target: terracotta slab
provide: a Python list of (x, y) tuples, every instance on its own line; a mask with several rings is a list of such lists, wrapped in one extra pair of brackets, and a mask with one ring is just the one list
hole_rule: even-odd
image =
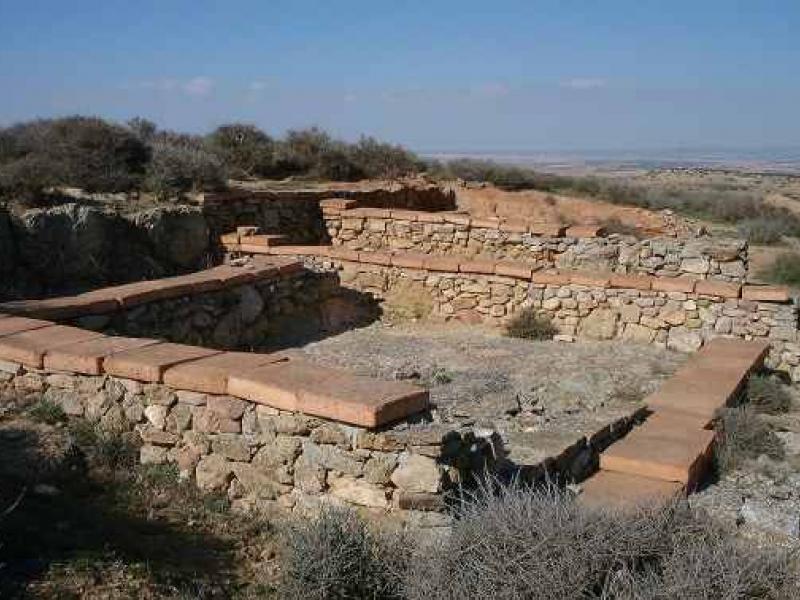
[(103, 334), (78, 328), (59, 325), (54, 325), (50, 327), (39, 328), (18, 333), (0, 338), (0, 359), (18, 362), (37, 369), (43, 369), (43, 357), (50, 350), (60, 346), (100, 337)]
[(103, 373), (104, 360), (113, 354), (162, 343), (156, 340), (141, 338), (130, 338), (111, 336), (102, 336), (94, 339), (59, 346), (51, 349), (44, 355), (44, 368), (51, 370), (57, 370), (92, 375), (99, 375)]
[(713, 431), (703, 429), (695, 430), (681, 430), (677, 427), (665, 426), (663, 423), (647, 423), (635, 429), (624, 438), (612, 445), (600, 455), (600, 468), (605, 470), (682, 483), (691, 491), (704, 477), (709, 463), (715, 435)]
[(610, 286), (610, 276), (601, 273), (581, 272), (575, 272), (570, 274), (570, 282), (575, 285), (580, 285), (590, 287), (606, 288)]
[(551, 285), (568, 285), (570, 282), (570, 276), (568, 273), (537, 271), (532, 273), (531, 280), (534, 284)]
[(612, 274), (610, 278), (611, 286), (617, 288), (621, 288), (643, 290), (650, 290), (652, 283), (652, 277), (644, 275), (626, 274)]
[(697, 358), (704, 358), (710, 356), (716, 357), (721, 361), (737, 358), (743, 360), (751, 362), (753, 366), (760, 367), (768, 353), (771, 345), (767, 342), (755, 340), (749, 341), (736, 338), (728, 338), (718, 337), (707, 342), (696, 354)]
[(696, 280), (692, 278), (684, 277), (654, 277), (651, 284), (652, 290), (668, 292), (679, 292), (690, 293), (694, 291)]
[(230, 376), (227, 393), (285, 410), (296, 411), (370, 428), (379, 426), (418, 412), (426, 408), (428, 404), (428, 392), (416, 386), (402, 382), (381, 381), (315, 365), (301, 360), (290, 360), (286, 362), (259, 367), (241, 376)]
[(169, 343), (162, 343), (155, 345), (132, 349), (113, 354), (105, 359), (103, 365), (104, 371), (108, 374), (141, 381), (154, 382), (162, 382), (164, 373), (168, 368), (180, 363), (218, 354), (220, 351), (200, 347)]
[(506, 276), (526, 280), (530, 280), (531, 276), (533, 272), (532, 268), (523, 263), (515, 262), (498, 262), (496, 266), (495, 273), (501, 276)]
[(10, 316), (0, 321), (0, 337), (2, 337), (26, 331), (54, 325), (52, 322), (43, 320), (20, 317)]
[(790, 295), (788, 287), (784, 286), (765, 286), (747, 285), (742, 288), (742, 299), (755, 301), (784, 303), (790, 301)]
[(459, 269), (460, 272), (477, 274), (483, 274), (490, 275), (494, 274), (497, 266), (497, 261), (493, 260), (475, 259), (460, 260)]
[(425, 262), (428, 258), (429, 255), (413, 253), (398, 253), (393, 255), (392, 256), (392, 266), (414, 269), (424, 269)]
[(534, 223), (529, 226), (531, 234), (546, 237), (563, 237), (567, 228), (565, 226), (557, 224), (539, 223)]
[(0, 309), (17, 315), (43, 319), (68, 319), (87, 315), (104, 314), (116, 311), (120, 307), (114, 298), (104, 297), (93, 297), (89, 295), (70, 296), (38, 300), (27, 300), (10, 302), (0, 305)]
[(228, 394), (228, 378), (233, 375), (244, 375), (251, 369), (268, 364), (287, 360), (286, 354), (261, 354), (245, 352), (226, 352), (219, 354), (181, 363), (168, 368), (165, 372), (163, 377), (164, 383), (179, 389), (216, 394)]
[(459, 270), (459, 265), (462, 260), (466, 260), (462, 257), (448, 256), (431, 256), (424, 259), (423, 264), (425, 269), (433, 271), (457, 273)]
[(564, 235), (568, 237), (579, 238), (601, 237), (605, 235), (604, 227), (592, 225), (588, 225), (586, 226), (574, 226), (567, 228)]
[(695, 293), (699, 294), (723, 297), (726, 298), (739, 298), (742, 285), (733, 283), (711, 280), (698, 280), (695, 286)]
[(583, 506), (596, 509), (627, 509), (650, 508), (654, 505), (667, 503), (685, 494), (685, 486), (678, 482), (665, 481), (624, 473), (601, 470), (581, 484), (582, 491), (577, 500)]
[(387, 266), (391, 265), (392, 260), (392, 256), (390, 253), (373, 251), (374, 252), (360, 252), (360, 262), (367, 264), (374, 264)]

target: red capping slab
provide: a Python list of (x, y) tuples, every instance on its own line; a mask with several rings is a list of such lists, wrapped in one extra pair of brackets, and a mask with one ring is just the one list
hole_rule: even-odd
[(348, 210), (356, 207), (357, 201), (353, 199), (345, 198), (328, 198), (320, 200), (319, 204), (322, 209)]
[(341, 247), (332, 247), (327, 251), (327, 256), (334, 259), (356, 262), (360, 262), (359, 256), (359, 252), (349, 249)]
[(239, 244), (233, 244), (227, 243), (229, 244), (221, 244), (222, 249), (227, 253), (237, 253), (241, 252), (241, 249)]
[(0, 305), (0, 309), (16, 315), (42, 319), (55, 320), (68, 319), (86, 315), (105, 314), (116, 311), (119, 307), (115, 299), (106, 297), (94, 297), (90, 295), (83, 295), (35, 300), (12, 301)]
[(365, 252), (361, 251), (359, 255), (361, 263), (370, 264), (374, 264), (388, 266), (392, 265), (392, 254), (385, 252)]
[(451, 256), (429, 256), (423, 260), (424, 268), (431, 271), (458, 273), (459, 271), (459, 265), (463, 258)]
[(231, 287), (248, 283), (254, 281), (254, 271), (247, 265), (236, 266), (232, 265), (220, 265), (212, 269), (215, 275), (221, 282), (223, 287)]
[(251, 370), (245, 375), (230, 376), (228, 384), (228, 394), (285, 410), (296, 411), (364, 427), (373, 428), (419, 412), (428, 406), (428, 391), (404, 382), (392, 382), (363, 377), (298, 360), (290, 360), (285, 362), (268, 365)]
[(593, 509), (629, 510), (650, 509), (655, 506), (667, 504), (686, 494), (686, 489), (684, 485), (678, 482), (666, 481), (623, 473), (601, 470), (596, 473), (581, 484), (581, 492), (576, 501), (582, 506)]
[(690, 491), (696, 488), (707, 473), (715, 436), (713, 431), (701, 429), (684, 431), (659, 425), (650, 426), (646, 423), (600, 453), (600, 466), (601, 470), (617, 472), (684, 484)]
[(612, 274), (610, 278), (611, 287), (618, 288), (644, 290), (650, 290), (651, 288), (653, 278), (645, 275), (625, 274)]
[(417, 213), (417, 222), (431, 223), (436, 224), (441, 224), (445, 222), (444, 216), (440, 214), (421, 211)]
[(95, 338), (50, 348), (44, 356), (44, 368), (48, 370), (56, 370), (91, 375), (101, 375), (103, 371), (103, 363), (106, 358), (116, 353), (161, 343), (157, 340), (142, 338), (130, 338), (111, 336), (101, 336)]
[(454, 224), (454, 225), (470, 227), (471, 223), (471, 219), (469, 215), (463, 214), (451, 213), (442, 214), (446, 223)]
[(222, 353), (219, 351), (206, 348), (170, 343), (162, 343), (154, 345), (141, 347), (112, 354), (104, 360), (103, 367), (106, 374), (142, 381), (159, 383), (163, 381), (163, 374), (168, 368), (181, 363)]
[(128, 308), (155, 301), (188, 295), (192, 293), (192, 281), (181, 281), (177, 277), (158, 280), (144, 281), (106, 288), (89, 292), (83, 295), (95, 298), (115, 299), (121, 307)]
[(202, 271), (200, 271), (179, 277), (181, 285), (185, 283), (191, 285), (191, 294), (197, 294), (206, 293), (219, 290), (226, 286), (216, 267)]
[(428, 258), (429, 255), (413, 253), (398, 253), (393, 255), (392, 256), (392, 266), (403, 268), (416, 269), (421, 270), (425, 268), (425, 262)]
[(322, 246), (314, 245), (286, 245), (284, 246), (277, 246), (271, 249), (270, 255), (281, 256), (311, 256), (320, 254)]
[(468, 259), (460, 261), (459, 272), (465, 273), (493, 275), (496, 269), (498, 261), (482, 259)]
[(500, 218), (473, 218), (471, 221), (471, 227), (476, 228), (499, 229), (500, 225)]
[(43, 360), (46, 353), (60, 346), (102, 337), (102, 334), (92, 331), (60, 325), (29, 330), (0, 338), (0, 359), (21, 363), (33, 368), (42, 369), (44, 365)]
[(695, 287), (694, 292), (698, 294), (722, 297), (725, 298), (739, 298), (742, 285), (731, 283), (706, 279), (697, 281)]
[(566, 285), (570, 284), (570, 276), (568, 273), (552, 272), (534, 271), (531, 277), (531, 281), (536, 284), (558, 286)]
[(567, 228), (566, 226), (558, 224), (538, 223), (533, 223), (529, 225), (530, 234), (545, 237), (563, 237)]
[(220, 237), (220, 243), (224, 245), (238, 245), (240, 242), (240, 236), (238, 232), (223, 234)]
[(524, 221), (520, 220), (510, 220), (504, 222), (500, 224), (500, 231), (510, 233), (528, 233), (529, 228), (528, 224)]
[(606, 232), (602, 226), (588, 225), (582, 226), (572, 226), (567, 228), (564, 234), (566, 237), (579, 238), (584, 238), (603, 237)]
[(287, 355), (282, 353), (264, 354), (245, 352), (225, 352), (220, 354), (188, 361), (167, 368), (163, 377), (164, 383), (178, 389), (223, 395), (228, 393), (228, 381), (231, 376), (238, 375), (246, 375), (248, 371), (257, 367), (288, 360)]
[(413, 222), (417, 221), (418, 212), (409, 210), (393, 210), (389, 211), (392, 219), (397, 220), (403, 220)]
[[(258, 245), (247, 243), (241, 243), (238, 247), (238, 251), (243, 253), (252, 254), (270, 254), (274, 247), (263, 245)], [(250, 238), (242, 238), (245, 240)]]
[(522, 263), (516, 262), (505, 262), (501, 261), (496, 264), (495, 273), (500, 276), (505, 276), (515, 278), (517, 279), (530, 280), (533, 272), (532, 268)]
[(723, 361), (732, 358), (739, 358), (750, 362), (753, 369), (759, 368), (762, 364), (769, 352), (770, 346), (769, 342), (757, 340), (744, 340), (737, 338), (730, 338), (718, 337), (708, 341), (695, 355), (696, 358), (706, 357), (708, 356), (717, 357)]
[(679, 292), (690, 293), (694, 291), (697, 280), (686, 277), (676, 277), (672, 278), (666, 277), (653, 277), (651, 283), (651, 287), (653, 291), (674, 292)]
[(8, 316), (0, 321), (0, 338), (26, 331), (52, 326), (54, 323), (44, 320), (35, 319), (24, 317)]
[(237, 226), (236, 233), (241, 237), (247, 237), (259, 234), (260, 229), (261, 228), (257, 226), (247, 225), (245, 226)]
[(353, 215), (359, 217), (375, 219), (391, 219), (391, 211), (386, 209), (364, 207), (352, 211)]
[(787, 303), (790, 299), (790, 295), (789, 288), (785, 286), (773, 286), (745, 285), (742, 289), (741, 295), (742, 299), (747, 300), (765, 302)]
[(570, 283), (589, 287), (604, 288), (610, 287), (610, 278), (608, 275), (596, 274), (588, 272), (574, 272), (570, 274)]

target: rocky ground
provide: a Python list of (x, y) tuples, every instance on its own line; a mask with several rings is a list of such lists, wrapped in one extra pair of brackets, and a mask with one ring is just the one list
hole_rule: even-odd
[(800, 548), (800, 390), (786, 387), (794, 397), (792, 406), (788, 413), (777, 415), (752, 415), (767, 423), (780, 441), (783, 456), (771, 458), (764, 454), (758, 455), (745, 460), (734, 470), (722, 472), (703, 489), (689, 498), (693, 507), (706, 511), (714, 518), (734, 528), (757, 544), (768, 546), (779, 545)]
[(459, 325), (408, 322), (397, 324), (382, 322), (306, 345), (298, 352), (308, 359), (323, 365), (345, 368), (362, 374), (384, 378), (416, 381), (430, 389), (434, 420), (456, 427), (469, 427), (482, 432), (498, 432), (510, 461), (519, 466), (537, 466), (550, 459), (564, 460), (559, 464), (579, 479), (593, 456), (573, 456), (583, 437), (591, 437), (609, 427), (616, 429), (638, 412), (640, 401), (678, 368), (687, 357), (655, 346), (613, 342), (566, 343), (512, 339), (495, 330)]

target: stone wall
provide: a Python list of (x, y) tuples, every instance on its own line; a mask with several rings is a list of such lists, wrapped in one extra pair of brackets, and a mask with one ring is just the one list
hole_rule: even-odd
[(529, 307), (551, 319), (559, 332), (558, 340), (571, 341), (576, 338), (601, 339), (620, 338), (642, 343), (657, 343), (676, 350), (689, 352), (697, 350), (706, 341), (718, 336), (766, 339), (772, 344), (768, 365), (788, 372), (794, 381), (800, 381), (800, 340), (798, 334), (798, 310), (795, 302), (748, 299), (760, 297), (747, 289), (741, 295), (736, 285), (696, 282), (681, 278), (672, 280), (630, 277), (630, 284), (623, 279), (614, 283), (601, 274), (519, 273), (506, 276), (425, 269), (411, 257), (408, 267), (371, 264), (327, 257), (306, 256), (306, 265), (319, 270), (339, 269), (342, 284), (371, 294), (378, 298), (388, 298), (394, 289), (402, 288), (407, 296), (429, 300), (435, 317), (502, 326), (520, 309)]
[(400, 186), (393, 189), (324, 189), (253, 191), (242, 190), (202, 195), (199, 200), (203, 212), (215, 236), (235, 230), (237, 226), (248, 225), (258, 226), (266, 234), (282, 234), (294, 243), (318, 243), (327, 240), (327, 233), (320, 206), (321, 201), (332, 198), (351, 199), (357, 206), (382, 208), (387, 207), (431, 211), (455, 209), (455, 197), (452, 191), (446, 191), (436, 186)]
[(323, 502), (360, 506), (383, 513), (388, 512), (417, 526), (436, 526), (448, 523), (444, 511), (446, 494), (492, 463), (491, 442), (468, 431), (461, 432), (432, 425), (403, 423), (393, 428), (375, 431), (285, 411), (231, 397), (176, 390), (166, 386), (107, 376), (87, 376), (30, 369), (0, 360), (0, 401), (28, 404), (43, 399), (62, 407), (68, 415), (83, 417), (110, 431), (125, 432), (139, 449), (142, 464), (176, 463), (182, 477), (193, 479), (202, 490), (226, 492), (238, 509), (309, 511)]
[(690, 273), (696, 277), (741, 282), (746, 278), (748, 266), (748, 250), (746, 240), (703, 237), (693, 238), (659, 237), (640, 240), (631, 235), (607, 234), (597, 227), (571, 227), (519, 221), (475, 219), (463, 214), (359, 209), (342, 210), (325, 209), (325, 224), (332, 244), (356, 250), (376, 250), (408, 251), (437, 255), (479, 256), (498, 259), (523, 261), (537, 268), (568, 268), (597, 269), (622, 273), (641, 273), (668, 277)]
[(153, 301), (107, 314), (86, 316), (72, 321), (77, 326), (117, 335), (164, 339), (174, 342), (223, 349), (277, 348), (340, 332), (374, 319), (378, 312), (372, 297), (339, 286), (338, 274), (331, 272), (314, 273), (304, 269), (273, 278), (218, 290)]

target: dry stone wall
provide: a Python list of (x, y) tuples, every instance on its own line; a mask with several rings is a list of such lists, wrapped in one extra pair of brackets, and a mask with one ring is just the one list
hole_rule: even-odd
[(558, 339), (569, 341), (579, 338), (602, 340), (619, 338), (642, 343), (657, 343), (676, 350), (690, 352), (697, 350), (708, 340), (721, 336), (768, 340), (772, 344), (768, 365), (787, 372), (796, 381), (800, 381), (800, 340), (798, 336), (798, 310), (795, 303), (779, 296), (772, 300), (757, 288), (745, 287), (742, 293), (738, 285), (689, 280), (684, 278), (668, 279), (622, 276), (613, 282), (604, 274), (531, 272), (506, 266), (506, 276), (495, 274), (503, 271), (502, 265), (487, 263), (485, 274), (453, 271), (426, 269), (421, 258), (409, 256), (406, 261), (395, 259), (391, 265), (367, 263), (369, 253), (364, 253), (361, 261), (306, 255), (306, 265), (317, 270), (339, 269), (342, 284), (381, 298), (390, 297), (394, 289), (402, 288), (407, 296), (428, 299), (435, 317), (502, 326), (519, 310), (529, 307), (551, 319), (559, 332)]
[(596, 269), (621, 273), (639, 273), (670, 277), (684, 274), (726, 281), (742, 282), (746, 279), (748, 264), (747, 244), (745, 240), (704, 237), (685, 239), (665, 236), (640, 240), (633, 236), (616, 234), (606, 235), (599, 227), (570, 227), (505, 220), (475, 219), (463, 214), (361, 209), (340, 210), (334, 207), (324, 209), (326, 229), (332, 244), (355, 250), (381, 251), (405, 251), (436, 255), (480, 256), (503, 260), (523, 261), (537, 268), (567, 268)]

